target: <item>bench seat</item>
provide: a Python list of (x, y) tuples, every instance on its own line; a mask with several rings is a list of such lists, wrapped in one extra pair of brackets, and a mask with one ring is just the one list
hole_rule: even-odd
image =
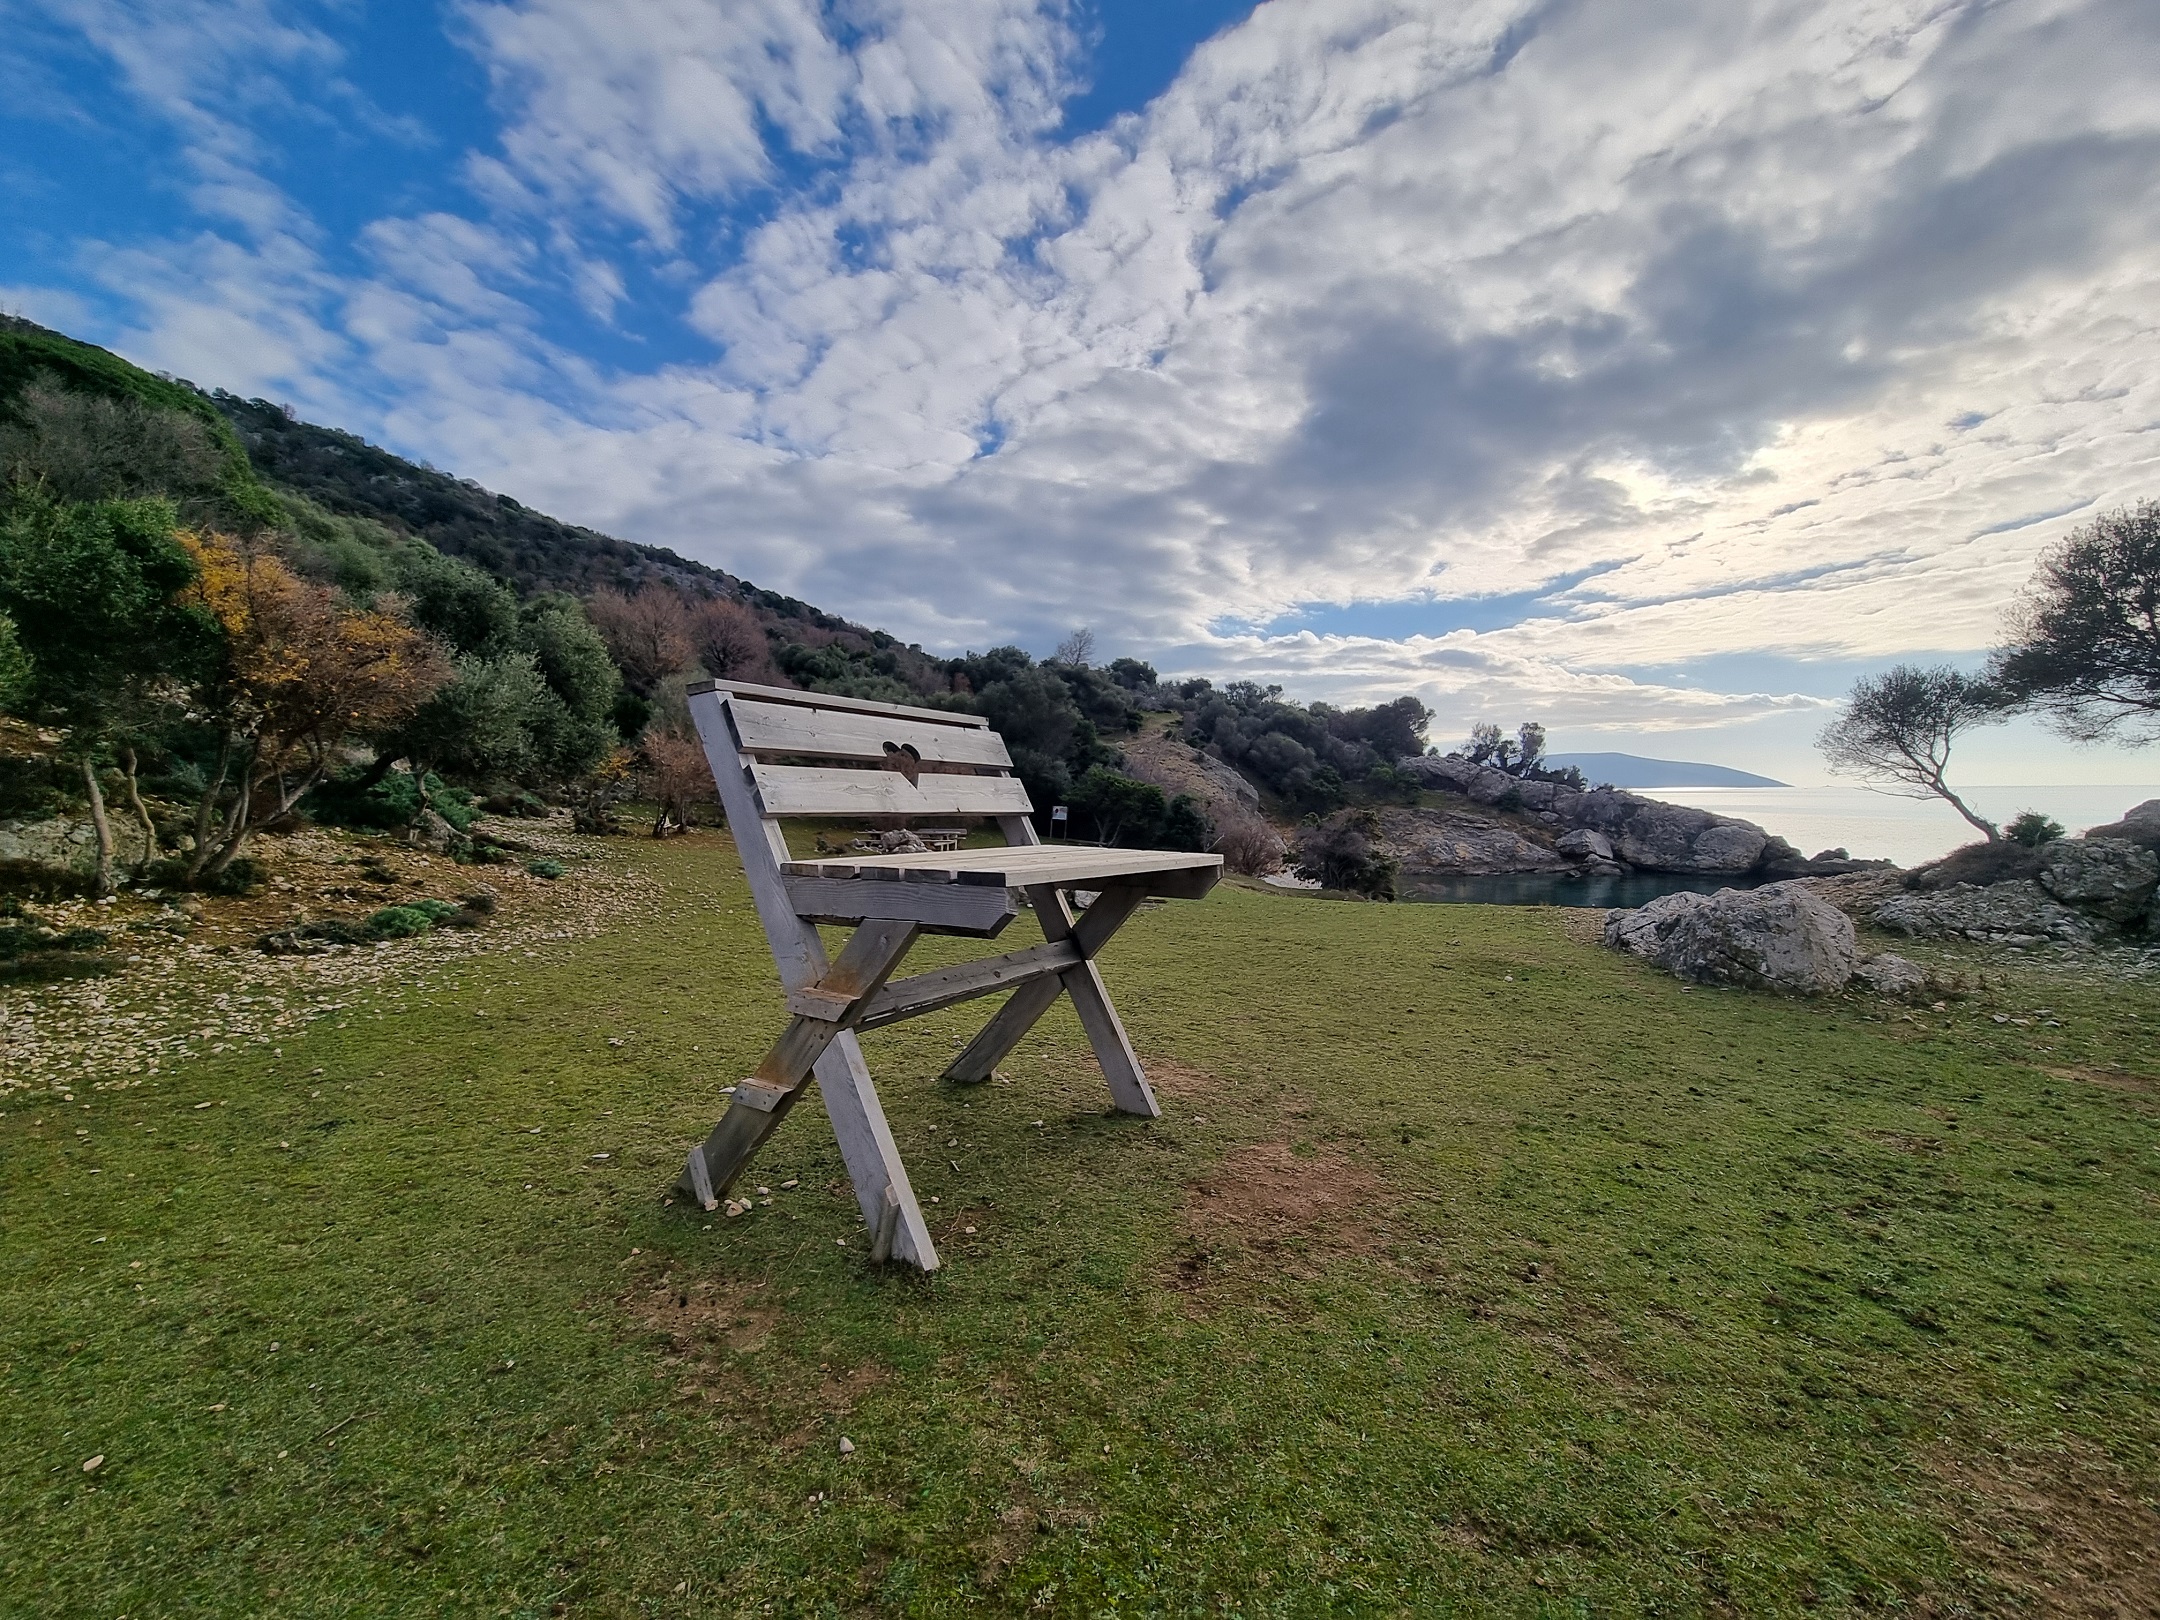
[[(782, 869), (789, 877), (969, 884), (1013, 888), (1041, 886), (1098, 888), (1130, 881), (1162, 880), (1171, 874), (1205, 874), (1202, 894), (1220, 873), (1223, 858), (1213, 854), (1041, 845), (1022, 846), (789, 861)], [(1190, 883), (1177, 887), (1181, 898)]]

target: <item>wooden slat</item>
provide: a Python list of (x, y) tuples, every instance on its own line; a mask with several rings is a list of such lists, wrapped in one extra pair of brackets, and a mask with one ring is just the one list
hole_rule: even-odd
[(970, 962), (889, 983), (870, 1000), (855, 1022), (855, 1027), (866, 1030), (905, 1020), (971, 999), (1010, 990), (1044, 976), (1059, 974), (1083, 961), (1082, 947), (1074, 941), (1044, 944), (986, 960)]
[(689, 684), (685, 691), (692, 696), (713, 693), (726, 697), (733, 694), (768, 702), (847, 710), (918, 719), (955, 726), (987, 727), (988, 721), (983, 717), (960, 712), (890, 704), (737, 681), (709, 680)]
[(1220, 874), (1221, 856), (1181, 852), (1081, 849), (1039, 845), (936, 853), (920, 852), (788, 862), (782, 869), (791, 876), (895, 878), (913, 881), (1024, 885), (1046, 883), (1097, 886), (1140, 875), (1179, 872)]
[(812, 815), (917, 817), (931, 815), (999, 815), (1026, 811), (1030, 803), (1023, 785), (1015, 777), (925, 774), (912, 784), (898, 771), (786, 766), (757, 763), (749, 769), (765, 816)]
[(1011, 891), (1002, 887), (957, 884), (869, 883), (837, 879), (792, 877), (785, 880), (790, 904), (796, 916), (808, 921), (842, 924), (874, 919), (915, 921), (927, 931), (992, 938), (1017, 915), (1018, 905)]
[(1010, 768), (1011, 759), (999, 734), (983, 728), (927, 723), (909, 718), (863, 714), (839, 710), (761, 703), (738, 698), (727, 706), (741, 748), (761, 753), (882, 762), (892, 751), (911, 747), (919, 760), (941, 764)]

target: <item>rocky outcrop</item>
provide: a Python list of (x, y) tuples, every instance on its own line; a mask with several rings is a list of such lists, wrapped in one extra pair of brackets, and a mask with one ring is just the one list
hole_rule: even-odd
[[(94, 870), (96, 859), (96, 834), (93, 822), (59, 817), (36, 821), (0, 821), (0, 863), (19, 863), (84, 875)], [(116, 866), (124, 869), (139, 865), (149, 857), (148, 839), (140, 823), (126, 815), (109, 815)]]
[(2057, 900), (2120, 925), (2134, 921), (2145, 913), (2160, 883), (2160, 856), (2130, 840), (2088, 835), (2082, 838), (2057, 840), (2042, 847), (2038, 882)]
[(2160, 853), (2160, 798), (2143, 802), (2126, 813), (2118, 822), (2088, 829), (2083, 836), (2086, 840), (2119, 839), (2134, 843), (2150, 851)]
[(1998, 943), (2019, 943), (2050, 939), (2089, 946), (2113, 931), (2104, 922), (2071, 909), (2043, 890), (2037, 882), (2021, 879), (1984, 886), (1961, 884), (1941, 891), (1900, 893), (1880, 903), (1872, 915), (1878, 927), (1910, 937), (1930, 939), (1961, 938)]
[(1389, 807), (1379, 811), (1379, 845), (1397, 862), (1401, 878), (1412, 885), (1421, 877), (1528, 872), (1565, 872), (1578, 863), (1504, 822), (1467, 812), (1434, 811)]
[(1676, 892), (1639, 909), (1609, 914), (1605, 943), (1651, 961), (1689, 981), (1798, 994), (1821, 994), (1841, 989), (1854, 972), (1857, 954), (1853, 925), (1845, 915), (1819, 898), (1803, 882), (1787, 881), (1751, 890), (1723, 889), (1712, 895)]
[(1609, 788), (1583, 792), (1559, 783), (1528, 781), (1457, 756), (1425, 756), (1400, 760), (1398, 770), (1439, 791), (1458, 793), (1480, 805), (1519, 810), (1562, 831), (1563, 838), (1576, 833), (1594, 834), (1604, 842), (1603, 854), (1586, 839), (1575, 841), (1566, 852), (1581, 860), (1618, 860), (1643, 870), (1698, 875), (1764, 874), (1794, 877), (1842, 873), (1872, 864), (1841, 859), (1809, 861), (1790, 845), (1749, 822)]
[(1560, 854), (1576, 860), (1596, 860), (1610, 862), (1616, 858), (1616, 853), (1609, 839), (1603, 833), (1585, 828), (1575, 828), (1563, 834), (1555, 843), (1554, 848)]

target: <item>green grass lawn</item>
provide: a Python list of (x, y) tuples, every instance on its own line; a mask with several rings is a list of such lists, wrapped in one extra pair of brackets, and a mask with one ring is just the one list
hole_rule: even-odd
[[(267, 1055), (204, 1059), (135, 1090), (8, 1106), (0, 1137), (0, 1612), (28, 1615), (1348, 1614), (2147, 1613), (2160, 1579), (2154, 1366), (2160, 1339), (2160, 989), (2031, 968), (1947, 1013), (1692, 990), (1592, 944), (1562, 912), (1310, 902), (1234, 889), (1136, 917), (1105, 957), (1106, 977), (1166, 1099), (1160, 1122), (1116, 1117), (1068, 1010), (1047, 1019), (995, 1083), (961, 1094), (931, 1078), (991, 1002), (868, 1036), (866, 1050), (947, 1264), (936, 1276), (875, 1269), (822, 1114), (806, 1102), (752, 1172), (774, 1201), (732, 1221), (660, 1203), (688, 1148), (781, 1025), (772, 971), (724, 838), (613, 847), (664, 882), (664, 899), (607, 938), (478, 959), (422, 1004), (379, 1017), (366, 1004)], [(933, 941), (910, 967), (967, 952)]]

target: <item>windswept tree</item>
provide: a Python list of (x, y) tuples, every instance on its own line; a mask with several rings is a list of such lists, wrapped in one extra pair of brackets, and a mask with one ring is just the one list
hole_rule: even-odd
[(1991, 843), (2001, 839), (1998, 828), (1971, 809), (1946, 780), (1952, 748), (1960, 734), (2007, 719), (2012, 704), (2002, 689), (1983, 677), (1970, 676), (1948, 665), (1927, 668), (1899, 664), (1879, 677), (1863, 678), (1852, 689), (1844, 713), (1818, 736), (1818, 744), (1833, 772), (1891, 784), (1916, 797), (1939, 796)]
[(201, 687), (200, 703), (219, 736), (216, 763), (197, 806), (195, 846), (188, 878), (216, 877), (235, 859), (253, 830), (284, 818), (327, 775), (345, 741), (389, 731), (406, 721), (443, 684), (451, 671), (432, 640), (383, 611), (351, 611), (330, 589), (301, 581), (269, 550), (213, 533), (180, 537), (198, 572), (183, 600), (215, 617), (226, 642), (220, 667)]
[(173, 508), (160, 500), (59, 503), (31, 493), (14, 500), (0, 529), (0, 608), (14, 624), (16, 708), (29, 718), (62, 729), (65, 753), (80, 770), (97, 840), (96, 884), (102, 894), (114, 888), (114, 841), (99, 778), (100, 762), (125, 745), (161, 692), (177, 692), (176, 682), (210, 657), (218, 632), (208, 617), (181, 604), (177, 596), (195, 576), (195, 564), (176, 537)]
[(2043, 712), (2062, 732), (2084, 741), (2118, 734), (2138, 743), (2160, 740), (2160, 502), (2150, 500), (2094, 519), (2043, 555), (2026, 593), (2009, 617), (2010, 643), (1996, 652), (1990, 674), (2012, 697)]

